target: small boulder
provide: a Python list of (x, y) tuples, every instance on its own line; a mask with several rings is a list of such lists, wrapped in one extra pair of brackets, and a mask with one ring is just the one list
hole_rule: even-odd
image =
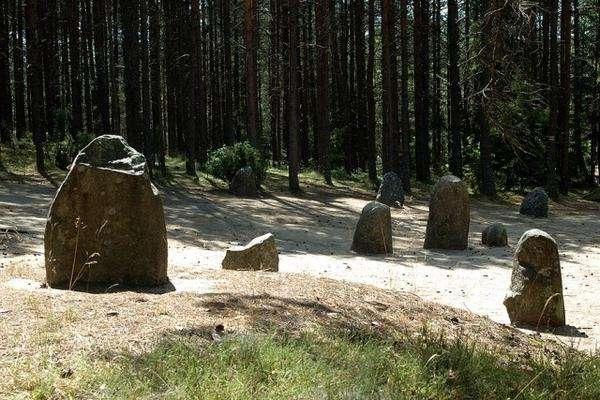
[(104, 135), (94, 139), (77, 155), (49, 210), (44, 237), (46, 276), (48, 286), (69, 288), (91, 284), (111, 285), (116, 284), (132, 286), (155, 286), (167, 283), (167, 239), (162, 200), (149, 178), (145, 157), (127, 144), (121, 136)]
[(537, 187), (526, 195), (523, 200), (520, 207), (520, 214), (521, 214), (533, 217), (544, 218), (548, 216), (548, 208), (549, 198), (547, 194), (543, 188)]
[(365, 254), (393, 254), (393, 245), (391, 223), (391, 215), (390, 208), (386, 205), (375, 201), (367, 204), (363, 209), (355, 230), (352, 246), (352, 250), (358, 253)]
[(425, 249), (435, 249), (462, 250), (467, 249), (470, 220), (470, 211), (469, 196), (467, 188), (463, 181), (455, 176), (448, 175), (441, 178), (435, 186), (432, 195), (429, 206), (429, 213), (424, 246)]
[(239, 169), (234, 176), (229, 186), (231, 193), (237, 196), (242, 197), (253, 197), (258, 195), (258, 187), (255, 174), (251, 167), (247, 166)]
[(504, 303), (511, 322), (515, 324), (522, 324), (537, 327), (555, 327), (565, 325), (565, 314), (560, 263), (557, 242), (544, 231), (533, 229), (524, 233), (518, 243), (514, 257), (510, 287), (505, 299)]
[(508, 244), (507, 232), (505, 226), (500, 223), (495, 223), (488, 226), (483, 230), (482, 235), (482, 244), (491, 247), (506, 247)]
[(402, 207), (404, 203), (404, 192), (401, 180), (397, 174), (393, 172), (389, 172), (384, 175), (375, 200), (391, 207)]
[(274, 237), (271, 233), (269, 233), (254, 239), (245, 246), (236, 246), (228, 249), (222, 262), (222, 268), (229, 270), (258, 271), (270, 271), (277, 272), (279, 262), (278, 253)]

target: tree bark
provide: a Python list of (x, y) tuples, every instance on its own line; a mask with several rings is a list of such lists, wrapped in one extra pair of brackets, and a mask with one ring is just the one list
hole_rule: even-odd
[(429, 41), (430, 19), (429, 0), (414, 0), (414, 55), (416, 67), (414, 73), (415, 103), (415, 156), (416, 176), (419, 181), (426, 181), (430, 179), (430, 166), (431, 160), (429, 145), (430, 140), (429, 127), (429, 106), (430, 102), (429, 73), (430, 69), (429, 50)]
[(462, 178), (463, 174), (462, 155), (462, 141), (461, 134), (463, 117), (461, 107), (462, 103), (460, 81), (460, 50), (459, 45), (460, 41), (458, 27), (458, 5), (456, 0), (448, 0), (448, 73), (449, 91), (448, 95), (449, 107), (449, 135), (448, 139), (449, 147), (449, 168), (452, 174), (458, 177)]
[(82, 132), (83, 128), (82, 90), (82, 84), (80, 62), (80, 27), (79, 0), (65, 0), (69, 23), (69, 48), (71, 87), (71, 135), (74, 139)]
[(257, 58), (258, 40), (258, 0), (244, 0), (244, 39), (246, 60), (246, 126), (248, 137), (252, 145), (258, 147), (260, 137), (259, 128), (259, 111), (258, 88)]
[(569, 155), (570, 141), (570, 116), (571, 94), (571, 54), (572, 48), (571, 44), (572, 24), (572, 4), (571, 0), (561, 0), (561, 31), (560, 54), (560, 85), (561, 89), (560, 100), (558, 136), (557, 140), (558, 148), (558, 166), (560, 177), (560, 193), (567, 194), (570, 186)]
[(121, 24), (123, 39), (124, 81), (126, 134), (129, 144), (137, 150), (143, 152), (143, 148), (142, 125), (140, 119), (140, 51), (139, 34), (138, 36), (140, 11), (138, 2), (123, 1), (120, 8)]
[(12, 97), (10, 79), (9, 25), (9, 13), (7, 1), (0, 3), (0, 142), (7, 143), (11, 141), (13, 133)]
[(99, 134), (107, 134), (111, 133), (110, 120), (109, 91), (108, 84), (108, 54), (107, 37), (106, 0), (94, 0), (93, 6), (94, 30), (94, 48), (96, 60), (95, 89), (94, 96), (97, 109), (98, 120), (96, 122), (96, 132)]
[(299, 44), (298, 35), (298, 14), (299, 0), (284, 0), (287, 6), (289, 37), (288, 61), (289, 81), (287, 98), (288, 106), (288, 123), (289, 139), (288, 146), (289, 190), (293, 193), (297, 193), (300, 191), (298, 175), (299, 171), (298, 127), (298, 77), (299, 73), (298, 68)]

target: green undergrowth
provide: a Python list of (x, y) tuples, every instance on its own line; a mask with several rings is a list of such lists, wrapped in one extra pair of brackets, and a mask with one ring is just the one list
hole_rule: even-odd
[(53, 368), (48, 363), (40, 362), (44, 367), (33, 370), (26, 390), (15, 386), (10, 398), (54, 399), (59, 398), (80, 399), (363, 399), (600, 399), (600, 359), (569, 351), (560, 357), (560, 363), (541, 357), (532, 357), (527, 361), (510, 361), (511, 356), (494, 354), (478, 347), (466, 339), (447, 342), (443, 337), (427, 335), (393, 338), (365, 331), (334, 328), (295, 334), (282, 330), (230, 336), (216, 342), (199, 337), (175, 337), (156, 343), (155, 347), (143, 354), (115, 353), (81, 359), (65, 372), (65, 367)]

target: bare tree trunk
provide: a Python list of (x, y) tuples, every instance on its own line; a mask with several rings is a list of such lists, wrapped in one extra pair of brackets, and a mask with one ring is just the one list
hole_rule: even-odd
[(430, 19), (429, 0), (414, 0), (414, 49), (415, 65), (419, 66), (414, 73), (415, 99), (415, 155), (416, 175), (418, 180), (425, 181), (430, 179), (430, 153), (429, 144), (430, 140), (429, 127), (429, 95), (430, 91), (429, 84), (429, 41)]
[(557, 142), (558, 146), (558, 166), (560, 177), (560, 191), (564, 194), (568, 193), (570, 185), (569, 157), (570, 139), (570, 122), (571, 88), (571, 52), (572, 48), (571, 44), (572, 24), (572, 5), (571, 0), (562, 0), (561, 19), (560, 65), (560, 80), (561, 94), (559, 114), (559, 122)]
[(79, 0), (65, 0), (69, 23), (69, 51), (70, 63), (71, 85), (71, 136), (75, 139), (83, 129), (82, 89), (81, 73), (80, 62), (80, 35), (79, 24), (80, 20), (79, 7)]
[(289, 190), (293, 193), (297, 193), (300, 191), (298, 175), (299, 171), (298, 130), (298, 61), (299, 51), (298, 28), (298, 9), (299, 5), (298, 0), (284, 0), (287, 4), (287, 9), (289, 36), (288, 62), (289, 76), (289, 83), (287, 99), (288, 105), (288, 119), (289, 141), (288, 146)]
[(374, 90), (375, 51), (375, 0), (368, 0), (368, 54), (366, 78), (367, 118), (367, 124), (366, 131), (367, 133), (365, 149), (368, 157), (367, 164), (370, 181), (376, 186), (378, 186), (378, 180), (376, 166), (376, 106)]
[[(152, 121), (152, 147), (158, 160), (159, 168), (162, 174), (166, 176), (165, 151), (164, 134), (162, 120), (161, 75), (161, 54), (160, 50), (161, 46), (160, 23), (160, 8), (158, 4), (158, 0), (149, 0), (150, 26), (150, 74)], [(154, 163), (154, 154), (149, 162)]]
[(23, 138), (27, 127), (26, 123), (25, 100), (26, 94), (25, 89), (24, 62), (25, 45), (24, 38), (24, 21), (23, 0), (17, 0), (15, 14), (16, 20), (13, 28), (16, 33), (16, 42), (13, 48), (14, 72), (15, 109), (15, 115), (16, 135), (17, 139)]
[(93, 6), (94, 8), (94, 49), (96, 60), (95, 91), (95, 101), (98, 111), (99, 120), (97, 122), (96, 131), (100, 134), (107, 134), (111, 132), (110, 123), (109, 88), (108, 87), (108, 52), (107, 39), (106, 0), (94, 0)]
[(27, 68), (30, 79), (28, 83), (31, 93), (31, 127), (33, 134), (33, 140), (36, 151), (36, 163), (37, 171), (43, 175), (46, 173), (44, 162), (44, 146), (45, 140), (44, 117), (43, 58), (43, 27), (40, 20), (42, 13), (40, 9), (41, 2), (34, 0), (26, 0), (26, 7), (27, 51)]
[(9, 29), (9, 12), (7, 1), (0, 3), (0, 142), (7, 143), (11, 141), (13, 128), (12, 107), (12, 98), (10, 82)]
[(449, 147), (449, 170), (456, 176), (462, 178), (463, 174), (462, 155), (462, 141), (461, 134), (463, 117), (461, 107), (462, 103), (460, 83), (460, 50), (459, 45), (460, 41), (458, 27), (458, 5), (456, 0), (448, 0), (448, 73), (449, 91), (448, 95), (449, 103), (449, 135), (448, 139)]
[(394, 33), (395, 27), (395, 10), (393, 1), (389, 0), (382, 0), (381, 4), (382, 22), (382, 89), (383, 93), (382, 116), (383, 123), (382, 138), (382, 151), (383, 169), (384, 173), (392, 171), (398, 173), (402, 177), (407, 176), (403, 170), (407, 166), (402, 164), (403, 157), (402, 153), (403, 147), (401, 134), (398, 124), (398, 100), (395, 37)]
[(140, 12), (138, 2), (122, 1), (120, 12), (123, 37), (124, 80), (125, 103), (126, 119), (126, 133), (129, 144), (139, 151), (143, 151), (142, 125), (140, 119), (140, 46), (138, 33)]
[(259, 117), (258, 84), (257, 65), (258, 33), (258, 0), (244, 0), (244, 19), (245, 23), (244, 36), (245, 51), (246, 57), (246, 89), (247, 93), (246, 110), (246, 126), (249, 139), (254, 146), (258, 146), (260, 137), (259, 130)]

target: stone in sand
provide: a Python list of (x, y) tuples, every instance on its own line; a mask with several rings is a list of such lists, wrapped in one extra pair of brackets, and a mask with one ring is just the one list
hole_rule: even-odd
[(543, 188), (537, 187), (525, 196), (521, 204), (520, 209), (520, 214), (539, 218), (548, 216), (548, 206), (549, 198), (547, 194)]
[(355, 230), (352, 246), (352, 250), (358, 253), (365, 254), (393, 254), (393, 249), (391, 222), (391, 214), (390, 209), (387, 205), (377, 202), (369, 202), (363, 209)]
[(387, 205), (391, 207), (402, 207), (404, 203), (404, 192), (401, 180), (395, 172), (389, 172), (384, 175), (376, 197), (376, 201)]
[(95, 284), (106, 286), (116, 284), (135, 286), (153, 286), (167, 283), (167, 239), (162, 201), (156, 189), (150, 181), (144, 156), (128, 145), (121, 136), (105, 135), (93, 140), (77, 155), (65, 180), (59, 189), (49, 211), (44, 237), (46, 273), (47, 283), (53, 287), (68, 287)]
[(500, 223), (495, 223), (488, 226), (483, 230), (482, 235), (482, 244), (483, 244), (489, 247), (506, 247), (508, 244), (507, 232), (505, 226)]
[(441, 178), (435, 186), (432, 195), (429, 205), (429, 213), (424, 246), (425, 249), (465, 250), (468, 245), (468, 239), (470, 219), (470, 213), (469, 196), (467, 188), (463, 181), (455, 176), (448, 175)]
[(264, 271), (270, 271), (277, 272), (279, 262), (277, 249), (274, 237), (271, 233), (269, 233), (254, 239), (245, 246), (238, 246), (228, 249), (222, 262), (222, 268), (229, 270), (241, 270)]
[(509, 290), (504, 301), (507, 312), (512, 323), (534, 326), (552, 327), (563, 326), (565, 322), (565, 314), (562, 285), (561, 270), (557, 244), (553, 238), (544, 231), (533, 229), (524, 233), (519, 241), (513, 262), (513, 268)]
[(229, 186), (232, 193), (237, 196), (244, 197), (255, 197), (258, 193), (258, 187), (256, 181), (256, 177), (254, 173), (252, 168), (248, 166), (239, 169), (234, 176)]

